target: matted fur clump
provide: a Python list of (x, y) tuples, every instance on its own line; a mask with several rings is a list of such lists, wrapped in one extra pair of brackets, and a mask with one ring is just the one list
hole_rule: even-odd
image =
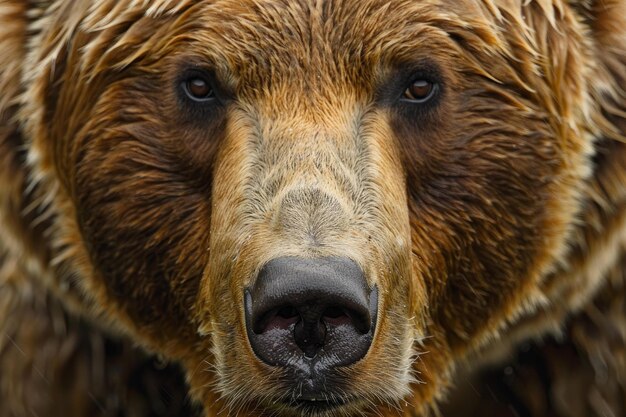
[[(0, 417), (295, 415), (442, 415), (624, 416), (626, 323), (624, 266), (626, 231), (626, 0), (514, 0), (408, 1), (367, 0), (47, 1), (3, 0), (0, 5)], [(320, 287), (313, 267), (290, 279), (319, 292), (315, 299), (291, 287), (270, 291), (270, 271), (317, 263), (336, 267), (337, 278)], [(282, 304), (265, 305), (272, 296), (281, 297)]]

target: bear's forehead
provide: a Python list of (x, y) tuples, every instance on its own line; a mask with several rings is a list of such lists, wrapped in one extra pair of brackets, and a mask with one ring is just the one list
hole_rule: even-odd
[(385, 76), (381, 73), (396, 65), (401, 66), (427, 60), (448, 60), (454, 51), (454, 43), (450, 38), (450, 27), (461, 22), (455, 7), (449, 7), (437, 0), (417, 1), (347, 0), (223, 0), (214, 2), (201, 2), (189, 8), (169, 32), (174, 41), (170, 44), (171, 52), (200, 65), (207, 63), (223, 70), (222, 78), (231, 80), (235, 84), (253, 84), (261, 90), (269, 85), (288, 84), (292, 90), (294, 83), (319, 90), (320, 85), (350, 85), (359, 90)]
[[(498, 12), (491, 1), (465, 0), (217, 0), (194, 1), (164, 0), (130, 2), (128, 8), (119, 7), (111, 0), (95, 3), (80, 27), (93, 36), (86, 36), (88, 44), (80, 46), (86, 78), (91, 78), (99, 73), (131, 66), (138, 66), (156, 71), (193, 65), (211, 68), (224, 83), (234, 90), (265, 92), (278, 88), (287, 91), (312, 91), (335, 97), (342, 88), (347, 94), (370, 91), (393, 72), (395, 68), (417, 66), (426, 60), (442, 68), (455, 68), (459, 52), (458, 33), (472, 34), (475, 49), (494, 48), (498, 43), (494, 20)], [(522, 7), (519, 0), (509, 0), (517, 6)], [(164, 60), (173, 65), (163, 65)]]
[[(362, 67), (369, 63), (384, 63), (387, 59), (414, 60), (416, 56), (444, 54), (447, 40), (453, 31), (485, 20), (490, 13), (484, 3), (477, 0), (392, 0), (228, 0), (182, 1), (164, 0), (149, 2), (130, 2), (129, 8), (119, 7), (109, 0), (95, 3), (86, 20), (80, 25), (88, 32), (106, 32), (120, 28), (127, 31), (126, 35), (108, 33), (95, 42), (97, 49), (111, 47), (116, 53), (111, 57), (119, 62), (121, 57), (117, 54), (125, 44), (135, 48), (139, 42), (143, 45), (141, 51), (152, 55), (164, 53), (192, 54), (222, 62), (241, 74), (254, 63), (272, 70), (282, 67), (316, 66), (320, 69), (335, 66), (346, 67)], [(108, 55), (105, 50), (95, 55)], [(460, 2), (469, 4), (460, 8)]]
[(193, 33), (188, 33), (189, 39), (196, 40), (196, 45), (206, 45), (211, 53), (221, 53), (228, 59), (248, 63), (256, 58), (278, 63), (319, 58), (318, 64), (333, 62), (348, 63), (364, 59), (379, 62), (389, 50), (398, 55), (415, 53), (414, 48), (430, 49), (439, 46), (437, 40), (448, 36), (445, 27), (446, 22), (460, 19), (451, 11), (434, 1), (331, 0), (274, 0), (236, 1), (228, 0), (200, 5), (190, 12), (190, 19), (196, 23)]

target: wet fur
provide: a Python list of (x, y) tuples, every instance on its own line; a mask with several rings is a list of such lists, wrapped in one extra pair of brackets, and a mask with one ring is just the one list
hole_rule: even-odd
[[(0, 56), (11, 57), (0, 64), (0, 226), (2, 304), (6, 306), (0, 362), (21, 360), (7, 343), (16, 319), (44, 309), (29, 308), (22, 300), (49, 298), (70, 317), (83, 317), (95, 333), (127, 339), (184, 367), (192, 395), (211, 416), (225, 409), (253, 414), (267, 408), (277, 413), (289, 411), (270, 405), (285, 392), (275, 371), (259, 364), (245, 340), (240, 295), (266, 261), (277, 256), (349, 256), (362, 266), (370, 282), (381, 287), (381, 316), (376, 339), (368, 357), (345, 371), (345, 394), (361, 399), (339, 413), (428, 413), (447, 394), (456, 368), (477, 366), (505, 357), (522, 341), (560, 328), (567, 316), (587, 305), (623, 256), (626, 235), (625, 62), (626, 4), (622, 1), (465, 1), (460, 2), (360, 1), (139, 2), (1, 1)], [(209, 63), (229, 104), (208, 115), (184, 107), (175, 92), (181, 70)], [(436, 107), (408, 116), (389, 94), (414, 67), (438, 74), (445, 88)], [(10, 388), (21, 380), (19, 372), (1, 375), (0, 394), (7, 415), (19, 415), (24, 396), (11, 395)], [(36, 360), (41, 336), (13, 341), (26, 345), (23, 360)]]

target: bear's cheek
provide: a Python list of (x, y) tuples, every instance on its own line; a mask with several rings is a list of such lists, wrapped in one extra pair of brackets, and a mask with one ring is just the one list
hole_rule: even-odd
[(222, 119), (218, 117), (201, 127), (185, 125), (185, 120), (177, 120), (176, 105), (152, 92), (139, 93), (130, 79), (111, 86), (97, 101), (85, 126), (73, 138), (74, 157), (72, 185), (79, 227), (99, 281), (111, 303), (125, 313), (136, 330), (152, 341), (163, 340), (183, 345), (198, 338), (191, 311), (202, 275), (208, 261), (211, 209), (212, 162), (220, 137)]
[[(510, 315), (520, 304), (526, 295), (526, 289), (539, 278), (545, 267), (545, 255), (564, 239), (566, 221), (552, 221), (555, 209), (567, 220), (570, 215), (570, 196), (563, 196), (559, 191), (559, 181), (572, 174), (564, 170), (563, 157), (548, 120), (524, 117), (522, 112), (511, 111), (494, 96), (489, 101), (461, 90), (462, 94), (447, 103), (446, 117), (420, 130), (398, 113), (391, 123), (407, 150), (405, 154), (413, 246), (416, 257), (416, 274), (422, 278), (428, 294), (428, 312), (433, 321), (433, 328), (444, 334), (448, 344), (454, 349), (464, 350), (468, 342), (480, 340), (483, 330), (502, 324), (493, 321)], [(467, 80), (474, 87), (478, 82)]]

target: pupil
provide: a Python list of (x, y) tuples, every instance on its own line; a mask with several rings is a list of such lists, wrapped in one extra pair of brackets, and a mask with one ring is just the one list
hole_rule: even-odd
[(423, 98), (427, 96), (430, 92), (432, 88), (432, 84), (424, 80), (420, 80), (415, 82), (414, 82), (412, 86), (412, 94), (417, 98)]
[(203, 98), (209, 95), (211, 91), (208, 85), (203, 79), (196, 78), (188, 81), (188, 88), (192, 95), (199, 98)]

